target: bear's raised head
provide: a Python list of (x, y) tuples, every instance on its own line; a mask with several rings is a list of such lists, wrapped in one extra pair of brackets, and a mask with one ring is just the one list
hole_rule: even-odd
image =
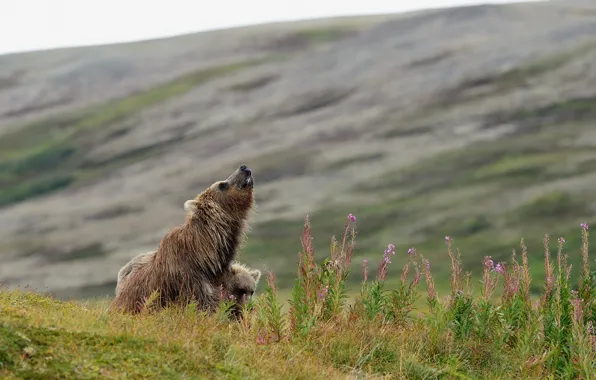
[[(222, 181), (218, 181), (214, 183), (192, 200), (187, 200), (183, 205), (189, 219), (203, 219), (207, 216), (222, 215), (228, 215), (237, 220), (245, 219), (248, 213), (252, 209), (254, 202), (254, 196), (253, 192), (254, 180), (251, 170), (245, 165), (241, 165), (238, 169), (233, 172), (228, 178)], [(224, 212), (214, 213), (214, 209), (218, 209)]]

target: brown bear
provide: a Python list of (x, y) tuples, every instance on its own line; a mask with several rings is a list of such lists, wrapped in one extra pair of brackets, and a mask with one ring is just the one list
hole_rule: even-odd
[[(232, 296), (237, 305), (241, 306), (250, 300), (255, 291), (262, 273), (257, 269), (252, 269), (238, 262), (233, 262), (230, 267), (230, 270), (223, 275), (221, 285), (226, 296)], [(115, 292), (117, 297), (123, 285), (131, 274), (150, 261), (157, 251), (151, 251), (139, 254), (132, 259), (119, 270), (117, 278), (117, 283)], [(239, 314), (241, 307), (234, 308), (234, 315)]]
[(187, 200), (184, 204), (186, 219), (182, 225), (172, 228), (161, 241), (155, 254), (128, 276), (112, 303), (111, 308), (131, 313), (137, 313), (142, 309), (145, 302), (154, 291), (158, 291), (158, 298), (152, 304), (158, 307), (165, 307), (171, 304), (185, 305), (194, 300), (201, 309), (213, 310), (219, 302), (220, 296), (218, 286), (229, 271), (239, 246), (243, 243), (249, 215), (254, 206), (254, 180), (250, 169), (243, 164), (225, 180), (216, 182), (197, 196), (194, 200)]

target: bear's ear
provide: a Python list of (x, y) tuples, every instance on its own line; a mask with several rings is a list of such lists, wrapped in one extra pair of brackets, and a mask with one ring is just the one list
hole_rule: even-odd
[(184, 204), (184, 210), (187, 212), (194, 212), (197, 208), (197, 202), (194, 200), (186, 200)]
[(256, 269), (250, 271), (250, 275), (252, 276), (255, 281), (255, 283), (259, 283), (258, 282), (261, 276), (261, 274), (260, 270)]

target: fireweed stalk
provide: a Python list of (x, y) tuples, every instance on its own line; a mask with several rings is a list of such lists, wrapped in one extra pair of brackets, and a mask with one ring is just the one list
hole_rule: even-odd
[[(479, 339), (487, 339), (490, 335), (492, 331), (491, 328), (492, 322), (495, 315), (494, 307), (490, 301), (490, 298), (497, 286), (499, 278), (502, 274), (502, 270), (497, 270), (491, 256), (485, 256), (483, 262), (482, 286), (481, 291), (481, 300), (478, 302), (476, 314), (476, 326), (475, 330), (476, 334)], [(497, 267), (502, 268), (502, 264), (499, 263)]]
[(588, 241), (589, 235), (587, 223), (581, 223), (582, 247), (581, 246), (582, 264), (582, 268), (581, 277), (578, 288), (578, 306), (581, 305), (584, 322), (586, 323), (590, 322), (592, 325), (596, 325), (596, 290), (595, 275), (593, 275), (590, 269), (588, 246)]
[[(359, 299), (356, 302), (360, 305), (369, 320), (380, 320), (386, 323), (401, 324), (405, 323), (408, 315), (411, 311), (414, 303), (417, 298), (417, 287), (420, 281), (422, 274), (420, 269), (420, 265), (417, 261), (417, 253), (415, 248), (410, 248), (407, 253), (408, 259), (401, 272), (400, 281), (398, 288), (390, 291), (384, 289), (388, 271), (388, 267), (391, 262), (392, 256), (395, 256), (395, 245), (390, 243), (384, 251), (383, 256), (378, 266), (376, 279), (370, 284), (367, 283), (368, 261), (363, 261), (363, 275), (364, 279)], [(414, 269), (414, 274), (412, 280), (408, 282), (408, 276), (412, 265)], [(432, 278), (430, 274), (430, 266), (427, 261), (425, 268), (426, 273)], [(431, 299), (434, 301), (434, 282), (431, 291), (433, 295)]]
[(421, 260), (424, 264), (424, 273), (425, 281), (427, 285), (427, 304), (432, 311), (436, 306), (437, 298), (437, 294), (435, 288), (435, 284), (433, 276), (431, 270), (431, 265), (429, 260), (420, 255)]
[[(550, 239), (549, 235), (545, 235), (544, 240), (543, 238), (545, 253), (544, 265), (545, 271), (545, 279), (544, 290), (543, 294), (541, 298), (541, 305), (544, 306), (547, 304), (552, 294), (553, 287), (555, 281), (553, 268), (550, 255)], [(562, 237), (562, 243), (565, 243), (565, 239)]]
[(395, 245), (389, 244), (383, 253), (383, 257), (379, 263), (376, 278), (370, 285), (367, 281), (368, 277), (368, 261), (364, 259), (363, 266), (363, 275), (364, 279), (360, 293), (360, 296), (357, 302), (361, 307), (368, 321), (385, 319), (385, 312), (389, 301), (387, 293), (384, 289), (384, 285), (388, 270), (388, 266), (391, 262), (391, 256), (395, 255)]
[(387, 275), (387, 272), (388, 266), (391, 262), (391, 258), (390, 255), (395, 255), (395, 246), (392, 244), (388, 244), (388, 245), (384, 252), (383, 257), (383, 258), (380, 263), (377, 272), (377, 280), (380, 281), (384, 281)]
[[(406, 321), (408, 314), (412, 311), (414, 302), (416, 301), (418, 296), (417, 287), (421, 278), (421, 274), (418, 263), (416, 259), (416, 252), (415, 248), (410, 248), (408, 251), (408, 262), (403, 266), (400, 282), (397, 288), (391, 291), (390, 296), (389, 309), (388, 307), (386, 319), (393, 322), (393, 323), (403, 325)], [(408, 283), (407, 279), (411, 264), (414, 268), (414, 274), (412, 280)]]
[(452, 251), (452, 245), (453, 239), (449, 236), (445, 236), (445, 243), (447, 246), (447, 252), (451, 260), (451, 279), (450, 277), (451, 285), (451, 297), (453, 298), (460, 294), (463, 291), (462, 286), (462, 271), (460, 255), (459, 249), (457, 252), (457, 256), (454, 255)]
[[(485, 256), (483, 263), (482, 289), (481, 293), (484, 300), (487, 301), (491, 298), (490, 297), (496, 288), (498, 281), (499, 277), (498, 276), (499, 272), (495, 270), (495, 265), (491, 257), (492, 256)], [(502, 264), (498, 264), (499, 266)]]
[(356, 220), (355, 215), (349, 214), (346, 219), (341, 239), (341, 246), (333, 235), (331, 239), (330, 252), (329, 258), (319, 265), (315, 262), (315, 250), (311, 233), (311, 226), (307, 215), (301, 239), (302, 250), (299, 254), (298, 275), (292, 294), (290, 302), (290, 330), (304, 336), (314, 327), (319, 319), (328, 320), (340, 315), (346, 299), (345, 281), (349, 273), (348, 268), (350, 264), (355, 245), (356, 232), (352, 225)]

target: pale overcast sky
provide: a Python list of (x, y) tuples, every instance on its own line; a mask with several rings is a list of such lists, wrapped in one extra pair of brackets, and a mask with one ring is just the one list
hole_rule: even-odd
[(113, 43), (160, 37), (206, 30), (268, 22), (346, 15), (390, 13), (429, 8), (486, 3), (499, 3), (516, 2), (512, 0), (370, 0), (363, 1), (349, 0), (301, 0), (295, 1), (267, 0), (0, 0), (0, 54), (59, 47)]

